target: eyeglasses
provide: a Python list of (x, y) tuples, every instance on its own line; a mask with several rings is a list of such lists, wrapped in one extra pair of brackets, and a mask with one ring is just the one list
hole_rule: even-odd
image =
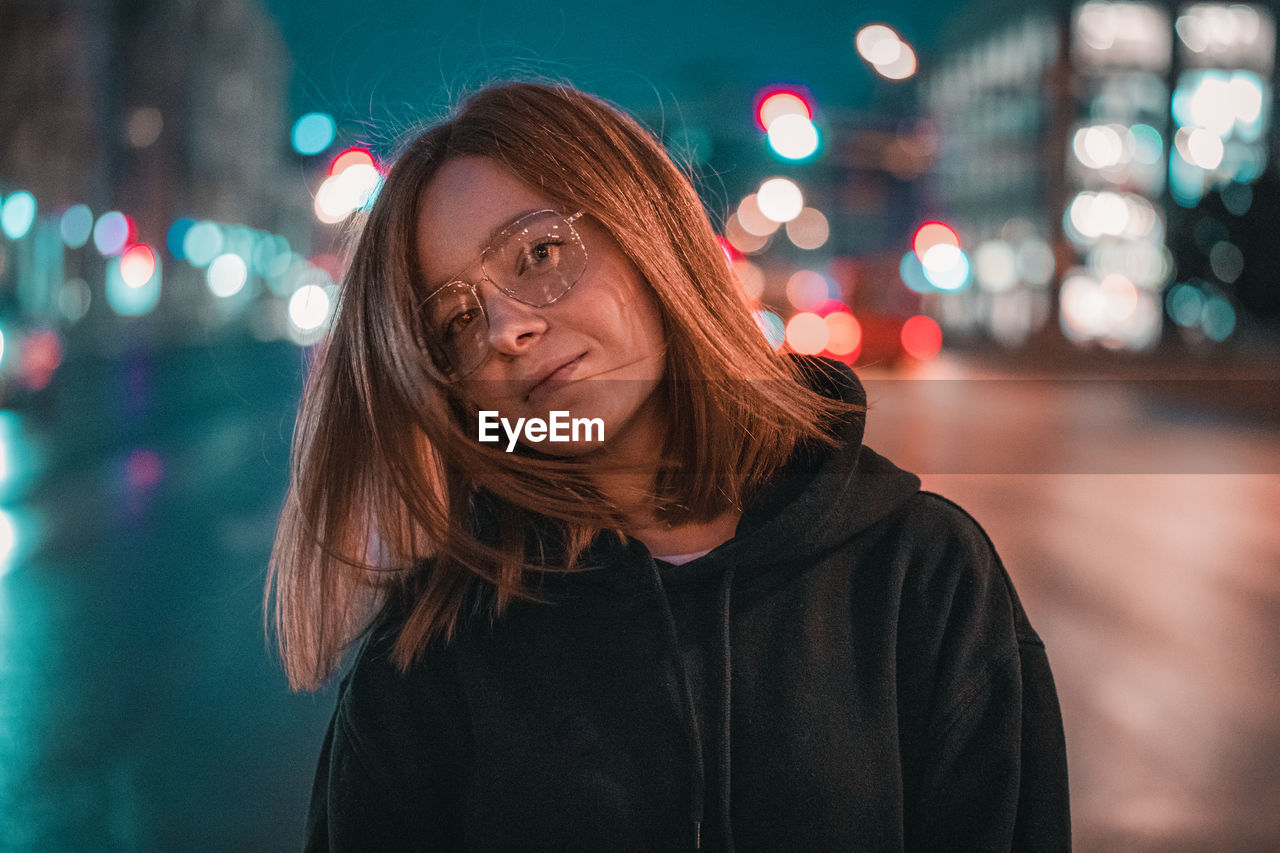
[(543, 308), (555, 302), (571, 290), (586, 270), (587, 252), (573, 224), (585, 211), (566, 216), (558, 211), (547, 209), (525, 214), (503, 229), (481, 253), (481, 278), (475, 283), (455, 279), (432, 291), (418, 310), (423, 344), (441, 378), (451, 382), (465, 378), (479, 368), (491, 354), (488, 317), (477, 287), (478, 281), (488, 281), (509, 297), (530, 307)]

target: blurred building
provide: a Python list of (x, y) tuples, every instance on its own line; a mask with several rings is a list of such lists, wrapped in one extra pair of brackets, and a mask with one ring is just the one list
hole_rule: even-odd
[[(1014, 347), (1036, 334), (1061, 334), (1078, 345), (1142, 351), (1156, 347), (1172, 328), (1196, 342), (1224, 342), (1239, 330), (1237, 321), (1266, 322), (1265, 304), (1234, 287), (1246, 270), (1263, 271), (1265, 256), (1246, 257), (1225, 224), (1196, 226), (1202, 217), (1188, 213), (1207, 201), (1235, 208), (1237, 231), (1256, 230), (1258, 211), (1248, 213), (1256, 188), (1269, 186), (1275, 58), (1274, 18), (1269, 9), (1257, 5), (1211, 2), (1177, 5), (1141, 2), (1009, 3), (992, 0), (969, 9), (974, 30), (960, 33), (921, 83), (922, 101), (942, 140), (931, 186), (930, 211), (959, 231), (968, 266), (956, 287), (932, 287), (925, 302), (951, 336), (988, 336)], [(1197, 277), (1178, 232), (1199, 227), (1209, 275)]]
[[(0, 186), (4, 215), (15, 197), (34, 201), (34, 214), (26, 228), (7, 229), (0, 246), (9, 263), (0, 264), (0, 322), (40, 323), (64, 329), (69, 344), (97, 348), (128, 339), (182, 338), (215, 326), (228, 310), (205, 284), (205, 271), (182, 262), (184, 249), (173, 241), (173, 225), (185, 218), (237, 224), (248, 233), (283, 235), (300, 246), (309, 244), (311, 221), (290, 149), (285, 97), (291, 65), (281, 35), (257, 0), (0, 0)], [(135, 244), (147, 249), (121, 256)]]

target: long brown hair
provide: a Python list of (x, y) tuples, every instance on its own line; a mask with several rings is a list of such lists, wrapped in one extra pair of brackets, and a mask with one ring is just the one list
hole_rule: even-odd
[[(489, 156), (566, 210), (583, 210), (608, 231), (654, 293), (668, 336), (662, 388), (669, 426), (653, 494), (659, 513), (673, 523), (710, 520), (743, 503), (784, 464), (801, 440), (831, 440), (824, 426), (851, 407), (810, 391), (789, 359), (773, 351), (756, 325), (742, 288), (732, 274), (695, 190), (658, 141), (634, 120), (594, 97), (565, 86), (516, 83), (487, 88), (468, 98), (452, 119), (415, 136), (395, 161), (359, 233), (330, 334), (308, 377), (294, 436), (291, 478), (271, 557), (266, 597), (289, 680), (295, 688), (315, 689), (337, 668), (347, 647), (368, 627), (378, 608), (394, 601), (407, 607), (394, 655), (405, 668), (434, 641), (449, 642), (469, 612), (496, 618), (517, 598), (536, 598), (542, 572), (572, 570), (584, 547), (602, 531), (623, 529), (624, 513), (595, 488), (590, 461), (503, 453), (465, 428), (465, 406), (451, 387), (434, 380), (418, 341), (415, 311), (423, 296), (415, 250), (418, 203), (424, 188), (444, 162), (458, 156)], [(553, 548), (532, 533), (535, 529), (557, 531)]]

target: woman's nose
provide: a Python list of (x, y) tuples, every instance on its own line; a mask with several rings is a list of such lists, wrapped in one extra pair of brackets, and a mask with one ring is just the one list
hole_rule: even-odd
[(490, 347), (497, 352), (512, 355), (521, 354), (534, 344), (548, 326), (541, 310), (527, 305), (512, 298), (488, 281), (481, 281), (479, 287), (488, 319)]

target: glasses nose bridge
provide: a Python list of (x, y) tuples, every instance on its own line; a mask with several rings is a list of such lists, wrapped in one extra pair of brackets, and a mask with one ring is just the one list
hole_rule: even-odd
[(547, 322), (538, 307), (513, 296), (485, 275), (471, 286), (475, 288), (487, 318), (489, 344), (495, 351), (512, 353), (519, 352), (546, 330)]

